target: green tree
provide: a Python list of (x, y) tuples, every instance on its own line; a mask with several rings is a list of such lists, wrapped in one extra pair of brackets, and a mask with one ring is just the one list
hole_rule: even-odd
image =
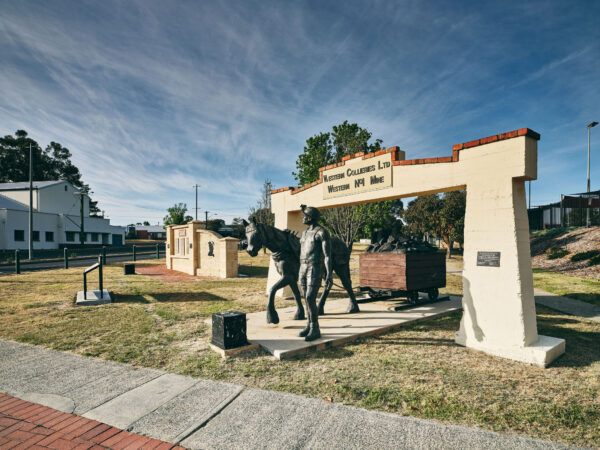
[(259, 200), (257, 202), (256, 206), (249, 208), (249, 216), (248, 220), (255, 217), (259, 223), (263, 223), (272, 226), (274, 225), (274, 215), (271, 211), (271, 190), (273, 190), (272, 181), (266, 179), (262, 187)]
[[(28, 137), (28, 133), (23, 130), (16, 130), (15, 136), (7, 135), (0, 138), (0, 182), (23, 182), (29, 180), (29, 148), (31, 144), (33, 159), (33, 181), (44, 181), (65, 180), (89, 195), (90, 191), (89, 186), (83, 183), (79, 169), (71, 163), (72, 154), (67, 148), (56, 142), (52, 142), (43, 150), (35, 140)], [(90, 215), (97, 215), (100, 211), (96, 202), (90, 199)]]
[(218, 232), (219, 229), (225, 225), (225, 221), (221, 219), (212, 219), (207, 222), (206, 230), (207, 229), (216, 232)]
[(245, 226), (243, 225), (244, 219), (239, 217), (232, 220), (233, 236), (239, 239), (243, 239), (245, 236)]
[[(293, 175), (297, 182), (302, 185), (318, 180), (320, 176), (319, 168), (341, 161), (344, 156), (360, 152), (371, 153), (382, 149), (382, 140), (376, 138), (374, 142), (368, 143), (372, 136), (370, 132), (355, 123), (350, 124), (347, 120), (340, 124), (332, 127), (332, 132), (323, 132), (307, 139), (306, 145), (296, 161), (296, 171)], [(402, 201), (388, 201), (376, 203), (328, 209), (322, 211), (322, 221), (331, 233), (342, 239), (350, 249), (356, 237), (370, 232), (370, 230), (388, 226), (397, 220), (396, 213), (402, 209)]]
[(466, 193), (463, 191), (451, 191), (444, 194), (442, 198), (442, 207), (441, 216), (442, 224), (441, 228), (446, 231), (450, 243), (455, 242), (459, 243), (462, 249), (464, 242), (464, 225), (466, 206)]
[(426, 233), (443, 240), (447, 247), (447, 258), (451, 257), (452, 249), (454, 242), (457, 241), (462, 244), (464, 240), (464, 220), (466, 201), (466, 194), (462, 191), (454, 191), (446, 193), (441, 197), (435, 194), (420, 197), (410, 202), (404, 214), (404, 220), (406, 221), (408, 230), (411, 235), (421, 239)]
[(192, 216), (186, 216), (187, 209), (187, 205), (184, 203), (178, 203), (167, 209), (168, 213), (164, 218), (163, 222), (165, 226), (170, 225), (181, 225), (185, 224), (189, 221), (192, 220)]

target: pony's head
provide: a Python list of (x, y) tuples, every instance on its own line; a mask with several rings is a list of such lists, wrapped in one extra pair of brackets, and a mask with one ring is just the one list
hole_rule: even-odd
[(263, 246), (263, 242), (261, 233), (259, 229), (259, 225), (257, 222), (255, 217), (251, 217), (251, 221), (250, 223), (243, 219), (243, 224), (245, 227), (245, 231), (247, 243), (247, 247), (246, 250), (251, 257), (255, 257)]

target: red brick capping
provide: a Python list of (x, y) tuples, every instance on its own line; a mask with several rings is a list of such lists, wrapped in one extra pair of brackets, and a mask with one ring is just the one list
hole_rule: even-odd
[(438, 157), (407, 160), (400, 160), (398, 153), (399, 147), (395, 146), (372, 153), (365, 154), (364, 151), (343, 157), (341, 162), (319, 168), (320, 176), (319, 180), (300, 187), (285, 187), (271, 191), (271, 194), (276, 194), (281, 192), (290, 190), (292, 195), (305, 190), (322, 183), (322, 171), (327, 170), (345, 165), (346, 161), (360, 157), (364, 160), (370, 158), (388, 153), (392, 153), (392, 163), (395, 167), (396, 165), (405, 166), (425, 164), (449, 163), (459, 161), (459, 155), (460, 151), (502, 140), (523, 136), (527, 136), (536, 140), (540, 140), (540, 134), (528, 128), (524, 128), (458, 144), (452, 146), (453, 153), (451, 157)]
[(453, 145), (453, 151), (458, 151), (469, 148), (501, 140), (509, 139), (521, 136), (526, 136), (538, 140), (540, 139), (540, 134), (528, 128), (524, 128), (515, 130), (508, 132), (495, 135), (484, 138), (478, 139), (464, 143)]

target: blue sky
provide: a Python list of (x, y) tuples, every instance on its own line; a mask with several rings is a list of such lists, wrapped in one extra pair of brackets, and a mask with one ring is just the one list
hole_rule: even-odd
[[(52, 140), (68, 146), (100, 206), (117, 225), (142, 220), (161, 221), (168, 207), (179, 201), (194, 209), (194, 184), (200, 184), (199, 207), (229, 222), (233, 217), (244, 216), (258, 198), (262, 183), (269, 177), (276, 188), (295, 184), (291, 172), (307, 138), (347, 119), (368, 129), (387, 146), (400, 145), (408, 159), (451, 155), (451, 145), (527, 126), (539, 133), (539, 179), (532, 184), (532, 205), (557, 201), (560, 194), (586, 190), (587, 123), (600, 119), (600, 1), (455, 2), (429, 1), (359, 2), (345, 1), (286, 2), (278, 1), (52, 1), (3, 1), (0, 22), (0, 135), (23, 129), (44, 146)], [(592, 130), (592, 189), (600, 189), (600, 126)]]

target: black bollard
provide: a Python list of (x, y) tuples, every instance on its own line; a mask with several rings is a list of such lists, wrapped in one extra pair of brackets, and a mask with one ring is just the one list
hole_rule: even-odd
[(69, 263), (68, 248), (65, 247), (64, 250), (64, 269), (68, 269), (69, 267)]
[(99, 282), (99, 289), (101, 298), (103, 298), (103, 271), (102, 258), (100, 255), (98, 258)]
[(247, 329), (246, 318), (246, 314), (236, 311), (227, 311), (229, 312), (216, 313), (212, 315), (212, 339), (211, 343), (219, 348), (226, 350), (246, 346), (248, 345), (246, 334)]
[(132, 246), (133, 254), (133, 260), (135, 263), (136, 259), (136, 245), (134, 245)]
[(159, 259), (160, 257), (160, 251), (159, 244), (156, 244), (156, 259)]
[(16, 250), (15, 251), (15, 272), (16, 274), (20, 274), (20, 253), (18, 249)]

